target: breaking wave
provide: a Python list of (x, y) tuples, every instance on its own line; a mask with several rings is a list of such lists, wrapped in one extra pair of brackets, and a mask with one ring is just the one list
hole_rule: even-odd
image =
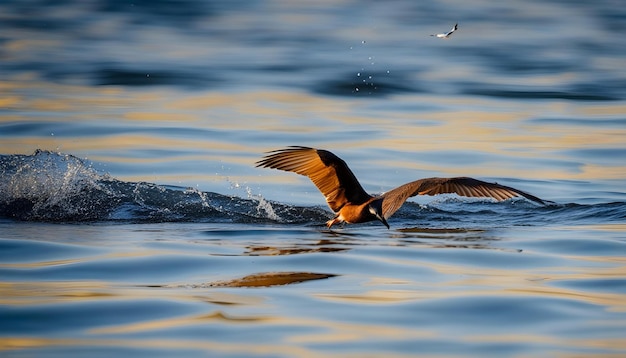
[(99, 173), (83, 160), (71, 155), (39, 150), (32, 155), (18, 155), (0, 156), (0, 216), (19, 220), (63, 222), (105, 221), (158, 222), (233, 222), (240, 223), (273, 222), (296, 223), (327, 220), (329, 213), (322, 208), (290, 206), (268, 201), (259, 196), (246, 199), (188, 188), (160, 185), (144, 182), (127, 182)]

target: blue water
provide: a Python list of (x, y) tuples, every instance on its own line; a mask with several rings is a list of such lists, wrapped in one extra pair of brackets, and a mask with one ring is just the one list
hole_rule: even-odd
[[(234, 357), (384, 356), (626, 356), (626, 39), (626, 7), (611, 1), (414, 2), (162, 1), (38, 1), (0, 2), (0, 356), (211, 356)], [(408, 181), (434, 176), (469, 176), (518, 188), (550, 202), (545, 207), (521, 199), (498, 202), (450, 195), (412, 198), (389, 221), (391, 230), (376, 222), (327, 228), (323, 225), (332, 215), (319, 192), (305, 176), (254, 167), (265, 152), (289, 145), (306, 145), (330, 150), (345, 160), (368, 192), (380, 194)], [(449, 30), (458, 21), (460, 29), (446, 41), (428, 35)]]

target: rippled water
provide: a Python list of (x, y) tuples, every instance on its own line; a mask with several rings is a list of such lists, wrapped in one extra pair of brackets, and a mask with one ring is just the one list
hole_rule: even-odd
[[(0, 325), (0, 355), (5, 356), (256, 356), (621, 356), (626, 354), (626, 42), (619, 33), (626, 28), (626, 9), (613, 1), (414, 2), (160, 1), (39, 1), (4, 1), (0, 5)], [(390, 219), (391, 230), (377, 222), (326, 229), (322, 224), (332, 216), (320, 194), (305, 177), (253, 166), (265, 152), (288, 145), (305, 145), (328, 149), (345, 159), (367, 190), (376, 194), (421, 177), (465, 175), (512, 186), (552, 202), (543, 207), (520, 199), (502, 202), (446, 196), (414, 198)], [(428, 35), (446, 31), (457, 21), (460, 29), (446, 41)]]

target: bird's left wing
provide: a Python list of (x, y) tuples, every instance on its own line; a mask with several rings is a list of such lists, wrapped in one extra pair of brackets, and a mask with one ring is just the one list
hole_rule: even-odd
[(537, 197), (514, 188), (495, 183), (491, 183), (467, 177), (457, 177), (455, 178), (430, 178), (422, 179), (405, 184), (387, 192), (382, 195), (383, 200), (382, 204), (383, 214), (386, 219), (398, 210), (409, 197), (420, 195), (433, 195), (451, 193), (467, 197), (484, 197), (493, 198), (500, 201), (517, 197), (522, 197), (541, 204), (546, 204), (543, 200)]
[(329, 206), (334, 212), (338, 212), (347, 202), (358, 204), (367, 201), (370, 197), (361, 186), (357, 179), (344, 161), (329, 151), (307, 147), (293, 146), (288, 148), (272, 151), (257, 163), (257, 167), (264, 167), (293, 172), (309, 177), (324, 196)]

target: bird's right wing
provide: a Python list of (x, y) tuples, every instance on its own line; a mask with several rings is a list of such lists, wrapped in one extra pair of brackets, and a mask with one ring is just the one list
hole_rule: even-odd
[(309, 177), (324, 196), (329, 206), (334, 212), (338, 212), (348, 201), (356, 205), (367, 201), (370, 197), (364, 190), (345, 162), (331, 152), (307, 147), (292, 146), (288, 148), (270, 152), (261, 160), (256, 163), (258, 167), (264, 167), (293, 172)]
[(491, 183), (467, 177), (458, 177), (454, 178), (429, 178), (417, 180), (403, 185), (381, 195), (383, 199), (382, 205), (384, 217), (387, 219), (397, 211), (409, 197), (420, 195), (433, 195), (449, 193), (454, 193), (461, 196), (470, 197), (486, 197), (493, 198), (500, 201), (516, 197), (522, 197), (541, 204), (545, 204), (545, 202), (537, 197), (514, 188), (495, 183)]

